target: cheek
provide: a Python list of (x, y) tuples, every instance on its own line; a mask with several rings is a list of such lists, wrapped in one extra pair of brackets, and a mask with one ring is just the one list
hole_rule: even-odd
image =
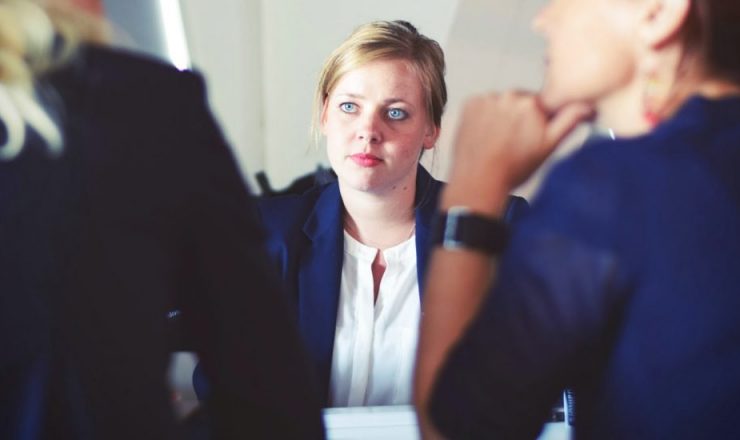
[(594, 32), (589, 39), (586, 33), (579, 35), (570, 35), (557, 50), (557, 52), (551, 54), (551, 64), (548, 66), (543, 94), (545, 105), (550, 108), (557, 108), (568, 103), (578, 101), (594, 102), (619, 90), (629, 84), (635, 72), (634, 57), (624, 40), (615, 35)]
[(421, 152), (423, 148), (423, 144), (424, 140), (417, 135), (411, 136), (397, 149), (397, 157), (401, 160), (405, 162), (414, 162), (418, 160), (420, 156)]
[(329, 120), (324, 124), (322, 132), (326, 140), (327, 145), (333, 145), (333, 148), (337, 148), (346, 143), (349, 135), (349, 131), (347, 125), (335, 120)]
[(326, 141), (326, 151), (327, 157), (331, 165), (335, 167), (339, 164), (341, 160), (344, 155), (343, 149), (341, 148), (342, 144), (335, 139), (327, 136)]

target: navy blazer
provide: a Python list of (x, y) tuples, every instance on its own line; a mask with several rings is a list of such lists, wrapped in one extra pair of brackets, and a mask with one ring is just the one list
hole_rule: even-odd
[[(343, 206), (337, 181), (312, 189), (301, 195), (262, 199), (257, 204), (267, 235), (266, 245), (288, 292), (296, 305), (299, 328), (310, 357), (313, 361), (318, 380), (320, 396), (327, 402), (337, 313), (339, 301), (344, 242), (342, 216)], [(415, 201), (417, 272), (420, 295), (423, 295), (424, 274), (429, 254), (429, 235), (443, 183), (434, 179), (423, 167), (418, 166)], [(505, 221), (511, 222), (520, 217), (528, 208), (527, 202), (521, 197), (511, 196), (505, 214)]]
[(486, 297), (475, 320), (450, 354), (440, 374), (429, 408), (440, 433), (450, 438), (536, 438), (554, 400), (566, 385), (577, 395), (575, 433), (577, 439), (736, 439), (740, 430), (735, 418), (740, 408), (740, 184), (740, 97), (712, 100), (696, 96), (652, 132), (632, 139), (603, 140), (587, 146), (553, 168), (525, 220), (519, 223), (499, 266), (494, 294)]

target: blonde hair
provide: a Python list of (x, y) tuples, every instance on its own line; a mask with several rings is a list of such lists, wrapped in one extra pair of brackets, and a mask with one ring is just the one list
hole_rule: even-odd
[(55, 8), (45, 8), (36, 0), (0, 0), (0, 121), (5, 125), (6, 133), (5, 145), (0, 145), (0, 160), (8, 161), (18, 156), (26, 143), (26, 127), (31, 128), (38, 133), (45, 142), (51, 154), (59, 154), (62, 150), (63, 136), (60, 128), (37, 98), (35, 91), (35, 81), (38, 76), (62, 64), (71, 57), (81, 40), (104, 41), (104, 27), (93, 24), (94, 20), (63, 6)]
[(312, 125), (311, 130), (314, 143), (318, 145), (320, 137), (320, 122), (324, 107), (327, 98), (343, 75), (352, 70), (377, 60), (399, 59), (407, 61), (412, 70), (417, 74), (422, 85), (428, 117), (438, 128), (441, 124), (441, 119), (447, 99), (447, 90), (444, 78), (445, 64), (443, 51), (437, 42), (419, 33), (415, 27), (406, 21), (377, 21), (365, 24), (359, 27), (338, 47), (330, 55), (323, 66), (315, 93)]

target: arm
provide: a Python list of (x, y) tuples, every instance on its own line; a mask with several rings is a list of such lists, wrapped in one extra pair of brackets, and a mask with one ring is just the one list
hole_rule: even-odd
[[(465, 107), (455, 143), (455, 160), (450, 181), (442, 196), (440, 208), (444, 210), (457, 205), (466, 206), (476, 213), (492, 217), (501, 217), (507, 193), (530, 175), (554, 149), (560, 141), (589, 111), (581, 107), (569, 107), (550, 119), (541, 107), (536, 96), (514, 93), (499, 96), (489, 95), (471, 100)], [(427, 278), (415, 379), (415, 402), (423, 435), (430, 438), (438, 436), (429, 418), (429, 402), (432, 388), (450, 349), (460, 337), (479, 308), (485, 293), (496, 273), (496, 263), (487, 256), (475, 251), (461, 249), (455, 250), (436, 249), (432, 255)]]
[[(535, 212), (512, 237), (511, 245), (498, 265), (498, 275), (493, 292), (482, 300), (475, 317), (448, 354), (431, 393), (429, 411), (436, 427), (453, 438), (535, 438), (559, 393), (567, 386), (578, 386), (600, 371), (600, 365), (606, 358), (610, 329), (618, 327), (613, 319), (620, 308), (615, 300), (623, 295), (610, 295), (620, 291), (617, 275), (621, 272), (616, 257), (603, 244), (591, 242), (553, 221), (551, 217), (565, 215), (570, 223), (577, 216), (575, 229), (582, 224), (580, 213), (572, 209), (563, 197), (553, 199), (553, 193), (563, 194), (564, 185), (548, 179), (547, 203), (540, 199)], [(559, 175), (569, 174), (568, 181), (574, 181), (570, 167)]]

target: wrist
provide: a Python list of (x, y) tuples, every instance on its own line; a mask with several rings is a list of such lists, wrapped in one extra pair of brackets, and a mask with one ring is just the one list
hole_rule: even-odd
[(455, 250), (465, 249), (477, 251), (490, 256), (499, 255), (505, 248), (508, 241), (508, 227), (502, 219), (480, 214), (472, 211), (466, 206), (453, 206), (448, 209), (442, 210), (436, 218), (431, 233), (432, 243), (446, 249)]

